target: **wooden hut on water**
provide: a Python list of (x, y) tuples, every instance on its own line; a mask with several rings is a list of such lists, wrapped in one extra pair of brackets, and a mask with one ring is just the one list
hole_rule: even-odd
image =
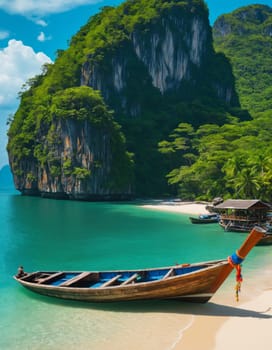
[(267, 214), (271, 207), (270, 205), (259, 200), (238, 200), (229, 199), (217, 205), (214, 210), (219, 213), (220, 217), (219, 223), (226, 231), (241, 232), (248, 232), (256, 225), (261, 226), (265, 226), (267, 222)]

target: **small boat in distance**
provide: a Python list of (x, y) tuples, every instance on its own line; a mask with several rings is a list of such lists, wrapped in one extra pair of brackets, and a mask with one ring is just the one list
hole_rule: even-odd
[(202, 214), (197, 217), (189, 217), (190, 221), (194, 224), (203, 224), (214, 223), (218, 223), (220, 218), (218, 214), (216, 213), (213, 213), (209, 214)]
[[(249, 227), (250, 226), (240, 226), (236, 224), (228, 223), (225, 227), (219, 220), (219, 224), (225, 231), (230, 232), (247, 233), (247, 234), (252, 230), (253, 226)], [(262, 239), (261, 237), (260, 241), (255, 245), (260, 246), (272, 245), (272, 234), (271, 225), (269, 224), (264, 225), (266, 226), (262, 226), (266, 232), (266, 234)]]
[(266, 231), (256, 226), (250, 233), (240, 248), (233, 254), (226, 259), (210, 261), (200, 263), (182, 264), (165, 267), (133, 270), (95, 271), (79, 271), (75, 272), (67, 271), (41, 271), (26, 273), (21, 271), (14, 279), (26, 288), (34, 292), (44, 295), (63, 299), (67, 299), (90, 302), (109, 302), (158, 299), (177, 299), (183, 301), (203, 303), (207, 302), (214, 294), (230, 274), (234, 268), (238, 271), (243, 260), (250, 251), (265, 234)]

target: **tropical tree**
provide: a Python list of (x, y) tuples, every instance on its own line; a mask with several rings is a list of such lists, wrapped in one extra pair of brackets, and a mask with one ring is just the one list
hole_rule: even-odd
[(251, 169), (247, 167), (241, 170), (237, 175), (234, 182), (234, 188), (236, 191), (236, 196), (239, 198), (254, 198), (258, 195), (258, 191), (260, 188), (260, 184), (257, 177), (255, 172)]

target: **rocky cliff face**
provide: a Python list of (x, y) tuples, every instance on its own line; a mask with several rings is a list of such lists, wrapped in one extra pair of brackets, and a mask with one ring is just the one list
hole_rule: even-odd
[[(213, 77), (213, 72), (207, 72), (208, 68), (216, 71), (216, 67), (210, 67), (215, 56), (212, 45), (211, 31), (206, 14), (188, 9), (186, 11), (176, 8), (168, 11), (164, 11), (161, 16), (132, 31), (129, 36), (115, 49), (111, 49), (110, 57), (105, 49), (103, 61), (98, 64), (94, 61), (92, 55), (82, 66), (81, 84), (90, 86), (101, 91), (104, 98), (114, 109), (127, 115), (134, 116), (140, 115), (145, 108), (135, 95), (132, 101), (130, 97), (131, 73), (133, 69), (139, 72), (137, 79), (141, 79), (142, 89), (157, 89), (162, 96), (169, 92), (174, 92), (189, 83), (193, 88), (203, 84), (207, 85), (206, 79), (209, 74)], [(221, 101), (229, 105), (236, 104), (237, 100), (233, 80), (226, 81), (221, 77), (211, 79), (209, 83), (210, 87)], [(226, 60), (227, 71), (230, 69)], [(183, 99), (182, 94), (178, 98)]]
[[(16, 188), (26, 195), (40, 195), (44, 197), (77, 199), (78, 200), (115, 200), (131, 198), (131, 186), (130, 169), (132, 165), (125, 148), (123, 137), (118, 126), (112, 119), (111, 113), (108, 112), (100, 97), (96, 95), (92, 96), (93, 90), (86, 87), (64, 91), (62, 96), (51, 100), (53, 108), (47, 110), (47, 118), (50, 119), (50, 123), (43, 121), (36, 130), (34, 124), (31, 129), (36, 138), (28, 146), (24, 155), (14, 151), (14, 139), (10, 139), (8, 147), (9, 151), (9, 158), (13, 171)], [(87, 108), (80, 108), (82, 98), (87, 105)], [(11, 125), (10, 133), (16, 133), (15, 125)], [(70, 118), (64, 115), (69, 114)], [(77, 106), (78, 110), (73, 109)]]
[[(112, 171), (113, 163), (113, 156), (112, 147), (113, 135), (109, 130), (96, 128), (86, 121), (81, 123), (71, 120), (58, 120), (51, 123), (51, 137), (55, 138), (52, 141), (44, 140), (43, 149), (48, 151), (48, 161), (41, 165), (36, 158), (20, 161), (20, 172), (15, 171), (14, 175), (16, 186), (23, 194), (32, 195), (40, 195), (44, 197), (61, 198), (66, 198), (84, 200), (126, 199), (130, 197), (132, 193), (129, 183), (122, 184), (114, 183)], [(12, 165), (14, 160), (10, 158)]]
[[(151, 78), (153, 86), (159, 89), (162, 94), (171, 89), (177, 88), (182, 80), (189, 80), (192, 76), (192, 66), (200, 67), (206, 52), (208, 33), (208, 28), (206, 23), (201, 18), (197, 17), (193, 18), (192, 21), (188, 22), (181, 18), (170, 15), (162, 18), (156, 25), (152, 24), (150, 33), (146, 34), (140, 31), (133, 32), (131, 36), (134, 50), (139, 60), (143, 62), (146, 67)], [(161, 29), (158, 33), (156, 27)]]
[[(74, 38), (69, 49), (61, 54), (45, 76), (38, 77), (29, 90), (23, 94), (21, 103), (10, 129), (8, 151), (16, 186), (22, 193), (55, 197), (91, 200), (96, 199), (122, 199), (135, 195), (148, 197), (169, 193), (165, 176), (169, 171), (164, 162), (163, 156), (158, 152), (158, 142), (164, 139), (182, 121), (190, 122), (196, 126), (209, 122), (217, 123), (217, 106), (239, 106), (228, 61), (214, 53), (207, 9), (203, 1), (195, 0), (181, 1), (137, 0), (122, 4), (117, 9), (107, 8), (89, 22)], [(201, 112), (202, 105), (194, 110), (197, 103), (205, 104), (207, 100), (212, 101), (215, 114)], [(93, 93), (85, 92), (100, 90), (103, 100), (93, 98)], [(113, 121), (107, 107), (115, 111)], [(221, 113), (219, 124), (224, 121)], [(62, 100), (62, 94), (68, 97)], [(135, 172), (131, 171), (135, 163)], [(135, 156), (132, 162), (131, 153)]]

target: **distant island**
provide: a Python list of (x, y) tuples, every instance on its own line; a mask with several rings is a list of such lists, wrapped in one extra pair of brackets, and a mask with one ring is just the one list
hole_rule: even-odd
[(0, 170), (0, 190), (5, 189), (15, 189), (14, 185), (13, 178), (9, 165), (4, 165)]

